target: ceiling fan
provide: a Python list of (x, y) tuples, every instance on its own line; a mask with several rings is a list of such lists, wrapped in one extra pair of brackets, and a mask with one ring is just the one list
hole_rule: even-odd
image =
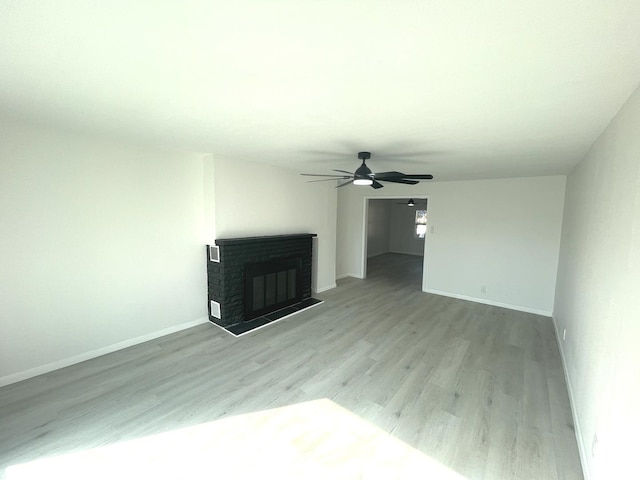
[(405, 174), (400, 172), (394, 171), (375, 173), (372, 172), (365, 163), (367, 159), (371, 158), (371, 152), (358, 152), (358, 159), (362, 160), (362, 163), (354, 173), (343, 170), (334, 169), (333, 171), (343, 173), (343, 175), (305, 174), (300, 174), (304, 176), (329, 177), (317, 180), (311, 180), (308, 182), (313, 182), (337, 180), (349, 180), (336, 186), (336, 188), (352, 184), (357, 185), (369, 185), (376, 190), (384, 186), (379, 182), (388, 182), (415, 185), (421, 180), (433, 179), (433, 176), (429, 174)]

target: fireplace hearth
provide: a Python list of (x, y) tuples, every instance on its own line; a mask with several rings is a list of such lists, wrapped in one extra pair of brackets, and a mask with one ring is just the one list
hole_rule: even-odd
[(314, 234), (295, 234), (287, 235), (218, 239), (214, 245), (207, 245), (207, 262), (209, 307), (209, 320), (236, 335), (240, 335), (315, 305), (322, 302), (311, 297), (312, 257)]

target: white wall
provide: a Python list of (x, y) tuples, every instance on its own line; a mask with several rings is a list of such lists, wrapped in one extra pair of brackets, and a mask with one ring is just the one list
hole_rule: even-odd
[(372, 257), (390, 252), (390, 220), (391, 204), (389, 200), (374, 200), (369, 200), (368, 209), (367, 242), (367, 257)]
[(0, 281), (0, 384), (9, 383), (73, 363), (113, 349), (206, 320), (206, 279), (202, 233), (203, 202), (202, 159), (199, 155), (170, 153), (138, 148), (56, 131), (41, 129), (3, 120), (0, 124), (0, 249), (3, 253)]
[[(427, 234), (426, 254), (423, 287), (429, 292), (459, 297), (551, 316), (553, 306), (562, 217), (565, 176), (450, 182), (422, 182), (416, 186), (386, 185), (384, 189), (374, 190), (368, 187), (345, 187), (338, 192), (338, 277), (349, 275), (362, 278), (364, 200), (365, 196), (429, 197), (429, 221), (435, 232)], [(481, 292), (481, 285), (488, 287), (486, 293)]]
[(423, 255), (425, 239), (417, 237), (415, 223), (416, 210), (422, 210), (426, 209), (426, 205), (422, 199), (413, 207), (406, 206), (406, 201), (396, 200), (391, 200), (390, 242), (390, 252), (414, 255)]
[(217, 238), (232, 238), (236, 237), (301, 233), (316, 233), (317, 237), (314, 249), (314, 266), (313, 289), (317, 292), (335, 287), (336, 239), (336, 209), (337, 195), (335, 185), (331, 182), (309, 183), (295, 171), (247, 161), (237, 161), (216, 157), (214, 163), (214, 174), (216, 233)]
[(566, 340), (561, 343), (567, 378), (571, 393), (580, 449), (587, 477), (594, 479), (629, 478), (636, 476), (638, 434), (640, 427), (640, 271), (640, 90), (636, 90), (592, 148), (586, 157), (568, 177), (554, 318), (560, 337), (566, 328)]

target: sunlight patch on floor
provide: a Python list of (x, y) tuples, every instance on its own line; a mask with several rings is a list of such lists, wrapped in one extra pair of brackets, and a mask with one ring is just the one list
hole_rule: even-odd
[(78, 480), (146, 478), (161, 479), (176, 478), (263, 479), (350, 479), (382, 480), (423, 478), (427, 479), (468, 480), (461, 475), (327, 399), (321, 399), (275, 409), (246, 414), (98, 448), (11, 466), (6, 471), (8, 480), (63, 479)]

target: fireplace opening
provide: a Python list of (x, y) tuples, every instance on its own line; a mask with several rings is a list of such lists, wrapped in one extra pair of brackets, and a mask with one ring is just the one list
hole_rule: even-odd
[(302, 298), (302, 279), (301, 272), (302, 260), (299, 256), (292, 258), (284, 258), (263, 262), (248, 264), (245, 267), (245, 319), (249, 320), (286, 307), (301, 302)]

